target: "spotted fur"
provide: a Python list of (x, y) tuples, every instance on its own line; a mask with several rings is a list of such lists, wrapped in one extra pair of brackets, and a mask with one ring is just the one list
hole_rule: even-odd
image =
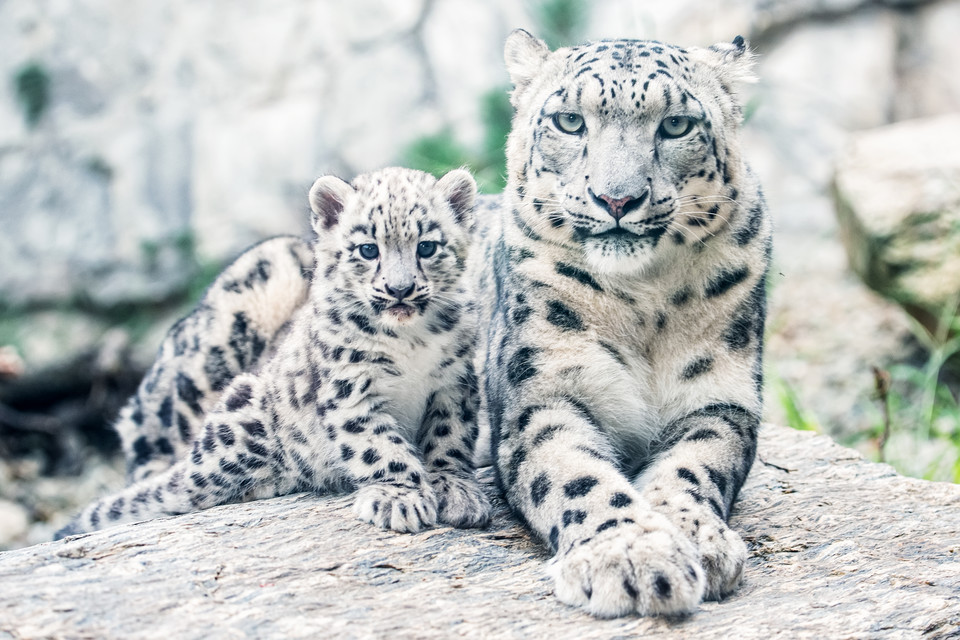
[(119, 420), (132, 482), (125, 490), (89, 505), (59, 536), (102, 528), (109, 525), (198, 510), (247, 497), (265, 497), (300, 490), (324, 491), (359, 488), (353, 509), (361, 519), (398, 531), (416, 531), (440, 521), (455, 526), (482, 526), (488, 519), (489, 503), (473, 477), (473, 451), (476, 438), (477, 382), (472, 363), (476, 340), (475, 299), (463, 280), (474, 221), (475, 182), (466, 171), (456, 170), (437, 180), (420, 171), (389, 169), (357, 178), (351, 185), (333, 177), (319, 178), (309, 193), (317, 239), (313, 248), (294, 238), (273, 239), (251, 249), (217, 279), (195, 312), (172, 328), (153, 368)]
[(505, 51), (515, 114), (507, 149), (508, 185), (483, 232), (485, 248), (474, 267), (485, 305), (481, 346), (485, 410), (489, 420), (493, 460), (509, 505), (556, 554), (548, 566), (559, 598), (599, 616), (690, 613), (704, 597), (719, 598), (739, 585), (746, 554), (745, 544), (726, 522), (754, 458), (761, 408), (764, 283), (770, 255), (770, 227), (759, 185), (741, 158), (738, 134), (741, 115), (735, 92), (739, 83), (750, 78), (750, 55), (742, 38), (706, 49), (685, 49), (652, 41), (616, 40), (550, 51), (544, 43), (520, 30), (509, 37)]

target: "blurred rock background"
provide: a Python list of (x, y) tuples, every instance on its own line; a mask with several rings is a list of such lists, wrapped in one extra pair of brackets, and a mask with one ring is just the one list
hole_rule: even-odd
[[(957, 381), (948, 366), (957, 298), (911, 316), (867, 288), (848, 265), (834, 203), (856, 213), (840, 220), (870, 220), (878, 204), (845, 193), (842, 185), (911, 180), (912, 159), (936, 156), (926, 150), (960, 146), (953, 128), (923, 120), (960, 112), (960, 0), (522, 0), (288, 0), (233, 3), (211, 0), (8, 0), (0, 3), (0, 549), (44, 540), (78, 506), (122, 480), (109, 421), (145, 371), (165, 330), (201, 293), (215, 273), (244, 247), (270, 234), (306, 232), (306, 190), (319, 173), (347, 176), (396, 162), (436, 171), (465, 163), (475, 170), (488, 193), (502, 187), (502, 143), (510, 122), (501, 44), (511, 29), (523, 26), (556, 46), (605, 37), (653, 38), (684, 45), (707, 45), (743, 34), (759, 55), (759, 83), (746, 89), (745, 153), (762, 177), (777, 227), (768, 336), (768, 420), (823, 431), (913, 475), (960, 481)], [(937, 213), (924, 238), (944, 239), (920, 280), (947, 278), (939, 290), (960, 292), (957, 269), (935, 270), (960, 233), (960, 172), (934, 164), (939, 200), (923, 186), (900, 218)], [(887, 226), (867, 240), (864, 224), (843, 224), (847, 247), (886, 246), (901, 228)], [(890, 123), (900, 123), (892, 148), (857, 141)], [(857, 175), (878, 154), (902, 165), (886, 172)], [(906, 269), (902, 260), (886, 270), (898, 277)], [(910, 292), (892, 297), (911, 308)]]

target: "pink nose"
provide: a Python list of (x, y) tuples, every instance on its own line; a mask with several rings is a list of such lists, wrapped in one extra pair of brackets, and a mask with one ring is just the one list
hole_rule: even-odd
[(649, 191), (645, 191), (639, 198), (631, 196), (615, 199), (607, 195), (600, 195), (594, 196), (596, 200), (601, 201), (610, 215), (618, 222), (624, 215), (642, 205)]

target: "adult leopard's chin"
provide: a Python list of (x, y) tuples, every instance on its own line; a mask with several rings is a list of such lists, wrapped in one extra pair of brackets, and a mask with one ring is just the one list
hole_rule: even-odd
[(598, 273), (628, 275), (640, 273), (654, 261), (661, 239), (668, 229), (664, 224), (646, 229), (639, 233), (618, 227), (600, 233), (582, 237), (581, 242), (586, 260)]

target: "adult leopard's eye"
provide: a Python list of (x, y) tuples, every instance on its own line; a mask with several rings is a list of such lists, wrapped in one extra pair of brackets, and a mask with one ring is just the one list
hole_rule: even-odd
[(379, 250), (377, 244), (363, 244), (358, 246), (358, 250), (360, 254), (364, 259), (371, 260), (377, 258), (379, 254)]
[(660, 125), (659, 132), (663, 138), (678, 138), (684, 136), (692, 130), (694, 123), (692, 118), (684, 116), (675, 116), (664, 119)]
[(428, 258), (434, 255), (437, 249), (437, 243), (433, 241), (423, 241), (418, 243), (417, 250), (418, 256), (422, 258)]
[(555, 126), (562, 131), (569, 134), (579, 134), (585, 129), (584, 121), (581, 115), (573, 113), (559, 113), (553, 116), (553, 121)]

